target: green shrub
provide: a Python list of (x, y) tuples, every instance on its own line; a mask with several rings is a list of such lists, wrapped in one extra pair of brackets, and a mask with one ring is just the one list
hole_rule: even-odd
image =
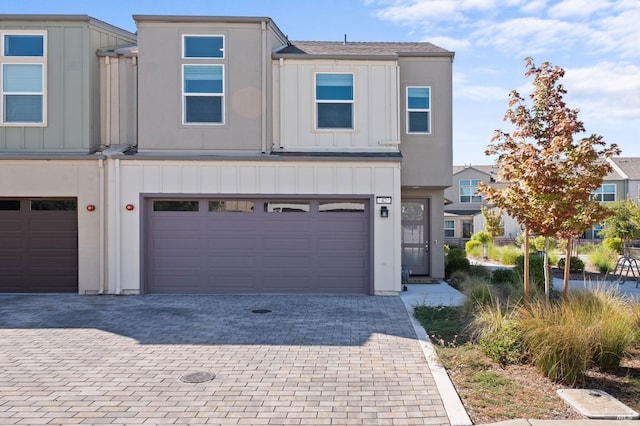
[(488, 268), (482, 265), (470, 265), (468, 272), (470, 276), (484, 279), (489, 280), (491, 279), (492, 273)]
[[(483, 243), (477, 240), (475, 240), (471, 239), (465, 243), (465, 251), (470, 255), (475, 255), (471, 253), (474, 252), (474, 249), (479, 248), (482, 250)], [(479, 252), (482, 253), (482, 251)]]
[(517, 284), (519, 281), (519, 276), (514, 270), (510, 269), (504, 269), (500, 268), (493, 271), (491, 277), (491, 282), (494, 284)]
[(497, 295), (489, 281), (484, 278), (478, 278), (470, 277), (463, 285), (463, 292), (467, 298), (465, 302), (465, 306), (466, 310), (471, 311), (487, 306), (491, 306), (495, 304)]
[[(529, 254), (529, 277), (532, 284), (532, 287), (537, 286), (544, 286), (544, 264), (543, 257), (539, 256), (536, 254)], [(516, 266), (515, 270), (521, 275), (519, 276), (524, 276), (524, 255), (521, 255), (516, 258), (515, 262)]]
[(493, 259), (498, 261), (504, 265), (515, 265), (516, 258), (522, 254), (521, 250), (517, 247), (510, 245), (505, 246), (495, 247), (496, 250), (495, 255), (492, 256), (490, 250), (490, 257)]
[(488, 245), (488, 244), (492, 243), (493, 239), (489, 233), (485, 231), (478, 231), (472, 235), (471, 240), (478, 241), (482, 244)]
[[(575, 256), (571, 256), (570, 261), (570, 273), (580, 273), (584, 272), (584, 267), (585, 267), (584, 263), (580, 258)], [(565, 258), (563, 258), (558, 261), (558, 265), (557, 265), (559, 269), (564, 270), (565, 264)]]
[(603, 244), (597, 248), (592, 251), (589, 256), (589, 262), (595, 266), (601, 274), (605, 274), (612, 271), (615, 267), (615, 260), (617, 256), (616, 252), (608, 248)]
[(618, 254), (622, 254), (623, 246), (623, 242), (621, 238), (605, 238), (602, 242), (602, 246), (603, 246), (613, 252), (614, 252)]
[[(543, 236), (536, 236), (530, 243), (530, 245), (538, 251), (544, 251), (545, 247), (545, 237)], [(553, 251), (556, 247), (556, 243), (555, 239), (551, 238), (549, 238), (549, 251)]]
[(465, 281), (469, 279), (469, 275), (467, 271), (459, 270), (455, 270), (457, 271), (453, 271), (447, 281), (451, 286), (458, 290), (462, 290), (462, 285)]
[(518, 321), (505, 314), (503, 310), (498, 306), (485, 305), (476, 315), (472, 324), (476, 336), (483, 353), (495, 361), (504, 364), (514, 364), (520, 362), (524, 357), (524, 348), (522, 334), (518, 325)]
[(468, 271), (470, 265), (469, 261), (466, 257), (466, 253), (462, 249), (455, 247), (451, 247), (445, 257), (445, 276), (450, 277), (453, 272), (460, 270), (464, 271)]

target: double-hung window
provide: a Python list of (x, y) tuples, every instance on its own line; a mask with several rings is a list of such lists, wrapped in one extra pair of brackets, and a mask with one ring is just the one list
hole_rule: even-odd
[(406, 97), (407, 110), (406, 123), (407, 133), (431, 134), (431, 105), (430, 101), (431, 97), (431, 88), (427, 86), (409, 86), (406, 90)]
[(46, 32), (42, 31), (31, 32), (17, 31), (4, 31), (0, 33), (1, 38), (0, 53), (0, 70), (1, 114), (0, 121), (2, 125), (31, 126), (41, 126), (46, 124)]
[(616, 201), (616, 184), (603, 184), (596, 190), (592, 194), (594, 199), (601, 202), (611, 202)]
[(354, 129), (354, 73), (315, 73), (316, 129)]
[(224, 95), (224, 64), (219, 60), (224, 59), (224, 36), (196, 35), (185, 35), (182, 37), (183, 43), (183, 54), (182, 75), (183, 119), (183, 124), (224, 124), (225, 120)]
[(477, 194), (480, 181), (479, 179), (465, 179), (459, 181), (459, 187), (460, 203), (482, 203), (482, 195)]
[(451, 220), (445, 220), (444, 223), (444, 234), (445, 238), (451, 238), (455, 237), (455, 221)]

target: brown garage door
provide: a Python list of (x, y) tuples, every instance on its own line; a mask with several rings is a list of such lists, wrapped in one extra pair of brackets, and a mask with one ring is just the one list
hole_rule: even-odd
[(78, 292), (78, 261), (77, 204), (76, 199), (0, 199), (0, 292)]
[(369, 206), (367, 200), (219, 200), (147, 200), (146, 291), (156, 293), (287, 293), (368, 294), (370, 281), (369, 240)]

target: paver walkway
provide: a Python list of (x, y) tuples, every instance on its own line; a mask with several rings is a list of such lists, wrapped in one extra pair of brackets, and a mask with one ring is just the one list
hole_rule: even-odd
[[(402, 301), (396, 297), (236, 296), (155, 296), (0, 295), (0, 424), (220, 424), (300, 424), (311, 425), (334, 424), (411, 424), (448, 424), (447, 415)], [(202, 383), (183, 383), (180, 377), (193, 372), (215, 373), (215, 379)], [(271, 313), (251, 313), (257, 309), (269, 309)]]

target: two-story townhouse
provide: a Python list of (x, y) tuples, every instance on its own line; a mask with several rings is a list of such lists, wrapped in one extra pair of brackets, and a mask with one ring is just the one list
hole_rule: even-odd
[(100, 219), (104, 206), (101, 196), (103, 174), (102, 161), (92, 153), (100, 149), (100, 81), (98, 49), (131, 45), (135, 43), (135, 35), (85, 15), (0, 15), (0, 291), (68, 291), (84, 293), (98, 288), (106, 273), (102, 265), (102, 247), (100, 243), (103, 233)]
[(451, 70), (453, 53), (426, 43), (348, 43), (290, 42), (270, 18), (178, 16), (134, 16), (138, 29), (135, 47), (128, 43), (97, 47), (100, 64), (100, 147), (97, 191), (104, 202), (82, 205), (82, 216), (91, 210), (98, 234), (93, 238), (99, 255), (79, 260), (80, 270), (100, 269), (99, 279), (80, 286), (81, 293), (323, 293), (396, 294), (400, 289), (400, 267), (406, 262), (416, 274), (443, 277), (443, 191), (451, 181)]

